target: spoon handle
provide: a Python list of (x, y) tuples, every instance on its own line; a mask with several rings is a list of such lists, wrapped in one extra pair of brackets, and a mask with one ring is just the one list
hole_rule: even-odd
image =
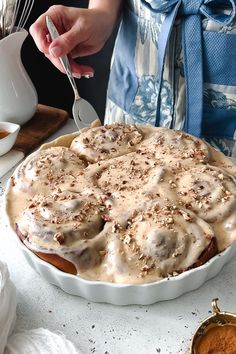
[[(75, 95), (75, 99), (80, 99), (80, 95), (79, 95), (76, 83), (72, 73), (71, 68), (68, 57), (69, 56), (65, 55), (59, 58), (64, 69), (67, 75), (73, 89)], [(52, 40), (56, 39), (59, 35), (59, 34), (50, 16), (46, 16), (46, 24)]]

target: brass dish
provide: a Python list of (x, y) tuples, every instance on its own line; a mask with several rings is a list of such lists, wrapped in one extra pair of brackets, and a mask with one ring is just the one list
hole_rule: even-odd
[(236, 326), (236, 315), (235, 313), (223, 312), (220, 310), (217, 304), (218, 298), (214, 299), (213, 299), (211, 303), (213, 314), (202, 322), (195, 332), (195, 333), (192, 339), (191, 345), (191, 349), (190, 354), (198, 354), (200, 353), (196, 350), (202, 338), (208, 331), (214, 327), (227, 325), (231, 325)]

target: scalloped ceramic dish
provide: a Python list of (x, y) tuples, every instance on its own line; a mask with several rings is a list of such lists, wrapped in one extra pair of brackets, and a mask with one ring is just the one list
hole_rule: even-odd
[(164, 279), (160, 281), (150, 283), (133, 285), (125, 284), (118, 284), (100, 281), (90, 281), (83, 279), (78, 276), (72, 275), (61, 271), (55, 267), (39, 258), (24, 245), (10, 225), (8, 217), (7, 218), (8, 224), (17, 244), (21, 249), (26, 260), (30, 266), (48, 282), (57, 286), (67, 293), (74, 295), (80, 296), (90, 301), (97, 302), (103, 302), (118, 305), (129, 305), (133, 304), (144, 305), (149, 305), (160, 301), (173, 299), (198, 288), (203, 285), (206, 281), (216, 276), (221, 270), (225, 264), (229, 262), (236, 253), (236, 241), (223, 252), (215, 256), (203, 265), (197, 268), (185, 272), (177, 276)]
[[(212, 258), (203, 265), (193, 269), (184, 272), (178, 275), (154, 282), (142, 284), (123, 284), (100, 281), (96, 281), (86, 280), (78, 276), (63, 272), (47, 262), (42, 260), (26, 247), (20, 240), (12, 226), (7, 211), (7, 202), (5, 197), (5, 204), (4, 209), (7, 223), (10, 233), (14, 238), (18, 247), (20, 247), (28, 264), (48, 282), (57, 286), (67, 293), (83, 297), (90, 301), (97, 302), (103, 302), (118, 305), (128, 305), (132, 304), (147, 305), (160, 301), (173, 299), (198, 288), (203, 285), (206, 281), (217, 275), (225, 264), (231, 260), (236, 253), (236, 242), (232, 243), (227, 249)], [(41, 147), (44, 148), (63, 142), (64, 136), (54, 141)], [(6, 195), (10, 184), (9, 180), (5, 195)], [(70, 136), (74, 137), (75, 133)]]

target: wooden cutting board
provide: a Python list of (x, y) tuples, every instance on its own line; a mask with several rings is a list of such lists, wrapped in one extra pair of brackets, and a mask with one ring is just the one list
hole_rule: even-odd
[[(36, 149), (50, 136), (62, 127), (66, 123), (71, 127), (71, 122), (74, 123), (74, 119), (67, 119), (71, 116), (64, 110), (52, 107), (39, 104), (36, 112), (32, 119), (24, 125), (21, 128), (14, 146), (9, 152), (2, 156), (0, 156), (0, 179), (4, 176), (16, 166), (25, 157), (35, 149)], [(75, 131), (77, 129), (75, 125), (74, 126)], [(73, 129), (72, 127), (69, 129)]]
[(64, 125), (70, 117), (68, 112), (64, 110), (57, 108), (52, 107), (39, 104), (36, 112), (32, 119), (22, 126), (19, 133), (13, 149), (23, 152), (25, 157), (27, 155), (36, 148), (40, 146), (42, 142)]

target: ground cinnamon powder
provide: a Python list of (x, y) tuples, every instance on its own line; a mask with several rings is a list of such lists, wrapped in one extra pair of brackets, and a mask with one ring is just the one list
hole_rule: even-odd
[(236, 325), (220, 325), (212, 328), (207, 331), (202, 337), (197, 347), (196, 354), (236, 354)]
[(0, 129), (0, 139), (2, 139), (9, 135), (10, 133), (10, 132)]

